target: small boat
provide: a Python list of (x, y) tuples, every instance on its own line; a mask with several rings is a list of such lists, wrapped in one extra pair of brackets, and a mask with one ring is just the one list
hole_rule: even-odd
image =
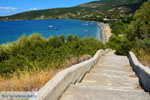
[(51, 25), (47, 27), (52, 28), (54, 27)]
[(58, 26), (61, 26), (61, 24), (58, 24)]
[(53, 28), (53, 30), (58, 30), (58, 28)]

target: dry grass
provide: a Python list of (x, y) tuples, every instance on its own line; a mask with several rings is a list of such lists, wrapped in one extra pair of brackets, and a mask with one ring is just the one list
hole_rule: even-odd
[[(8, 76), (0, 76), (0, 91), (37, 91), (42, 87), (52, 78), (60, 71), (64, 69), (54, 69), (54, 67), (53, 67), (49, 70), (50, 69), (44, 70), (43, 70), (36, 68), (32, 69), (31, 71), (27, 70), (22, 71), (18, 70), (19, 71), (12, 73), (14, 74), (9, 74), (9, 79)], [(83, 56), (79, 58), (73, 58), (66, 61), (66, 67), (63, 68), (65, 68), (73, 65), (86, 60), (92, 57), (90, 55), (86, 55), (84, 56)]]
[(140, 63), (141, 63), (146, 66), (150, 66), (150, 50), (149, 49), (147, 50), (140, 49), (139, 51), (138, 49), (138, 53), (136, 55)]
[(3, 76), (0, 77), (0, 91), (29, 91), (38, 90), (55, 75), (61, 70), (50, 70), (48, 71), (38, 71), (34, 72), (34, 74), (31, 72), (27, 71), (23, 71), (17, 72), (11, 75), (11, 78), (8, 79)]
[(79, 57), (74, 57), (70, 59), (69, 58), (66, 62), (66, 67), (69, 67), (75, 64), (82, 62), (91, 58), (91, 56), (89, 55), (84, 55), (84, 56), (77, 58)]
[(139, 58), (140, 63), (144, 64), (142, 65), (150, 66), (150, 55), (144, 55), (144, 56)]

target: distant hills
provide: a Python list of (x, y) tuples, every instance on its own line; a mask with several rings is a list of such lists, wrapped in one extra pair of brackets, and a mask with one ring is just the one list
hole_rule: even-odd
[(99, 0), (101, 1), (96, 1), (83, 4), (79, 5), (75, 7), (65, 8), (61, 8), (49, 9), (43, 10), (29, 11), (9, 16), (0, 17), (0, 20), (23, 20), (40, 19), (84, 19), (101, 18), (105, 18), (103, 17), (112, 18), (116, 18), (132, 16), (132, 15), (140, 6), (143, 2), (148, 1), (146, 0)]

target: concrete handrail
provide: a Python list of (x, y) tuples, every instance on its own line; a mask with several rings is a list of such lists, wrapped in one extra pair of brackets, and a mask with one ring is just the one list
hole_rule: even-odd
[(101, 50), (97, 51), (95, 55), (90, 59), (81, 63), (74, 65), (73, 66), (66, 69), (60, 72), (54, 77), (49, 81), (37, 92), (38, 100), (57, 100), (65, 90), (70, 84), (73, 84), (80, 81), (85, 74), (90, 71), (90, 70), (98, 61), (100, 57), (106, 53), (111, 52), (111, 50), (107, 50), (109, 49), (105, 50)]
[(140, 84), (146, 92), (150, 92), (150, 69), (147, 67), (141, 64), (138, 60), (133, 52), (129, 52), (129, 57), (128, 55), (130, 63), (133, 68), (133, 69), (136, 73), (139, 78), (139, 82)]

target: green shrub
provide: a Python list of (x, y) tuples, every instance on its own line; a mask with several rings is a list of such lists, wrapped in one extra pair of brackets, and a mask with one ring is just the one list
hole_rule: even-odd
[(112, 30), (112, 33), (116, 34), (114, 35), (118, 35), (123, 34), (121, 35), (125, 34), (126, 30), (127, 32), (128, 26), (128, 25), (121, 21), (116, 21), (118, 22), (111, 23), (110, 26)]
[(50, 37), (47, 39), (44, 38), (38, 34), (32, 34), (32, 35), (28, 37), (25, 34), (16, 41), (15, 42), (0, 46), (0, 73), (11, 73), (18, 70), (22, 70), (26, 69), (31, 70), (34, 68), (39, 68), (42, 70), (46, 69), (47, 68), (60, 68), (65, 66), (66, 64), (66, 60), (76, 57), (80, 57), (87, 54), (92, 55), (94, 55), (97, 50), (102, 49), (104, 48), (103, 44), (100, 41), (93, 38), (86, 37), (84, 38), (79, 39), (77, 35), (73, 36), (69, 35), (68, 34), (67, 41), (63, 40), (66, 38), (62, 35), (60, 37), (54, 36), (56, 37)]
[(73, 35), (75, 36), (73, 37), (75, 41), (79, 40), (79, 37), (77, 35)]
[(127, 38), (131, 41), (136, 41), (138, 44), (139, 48), (144, 48), (142, 49), (150, 48), (150, 40), (149, 42), (150, 38), (150, 0), (149, 0), (143, 4), (140, 8), (141, 9), (137, 10), (134, 16), (134, 22), (133, 20), (129, 26), (128, 35), (127, 33)]
[(65, 40), (65, 36), (64, 35), (60, 35), (60, 37), (59, 37), (62, 42), (66, 41)]
[(72, 35), (68, 35), (67, 38), (67, 42), (72, 42), (73, 40), (73, 39)]
[(133, 46), (134, 43), (129, 41), (128, 39), (124, 37), (120, 37), (115, 35), (112, 35), (108, 43), (106, 44), (106, 48), (110, 48), (114, 50), (116, 50), (116, 54), (121, 55), (128, 55), (128, 53)]

